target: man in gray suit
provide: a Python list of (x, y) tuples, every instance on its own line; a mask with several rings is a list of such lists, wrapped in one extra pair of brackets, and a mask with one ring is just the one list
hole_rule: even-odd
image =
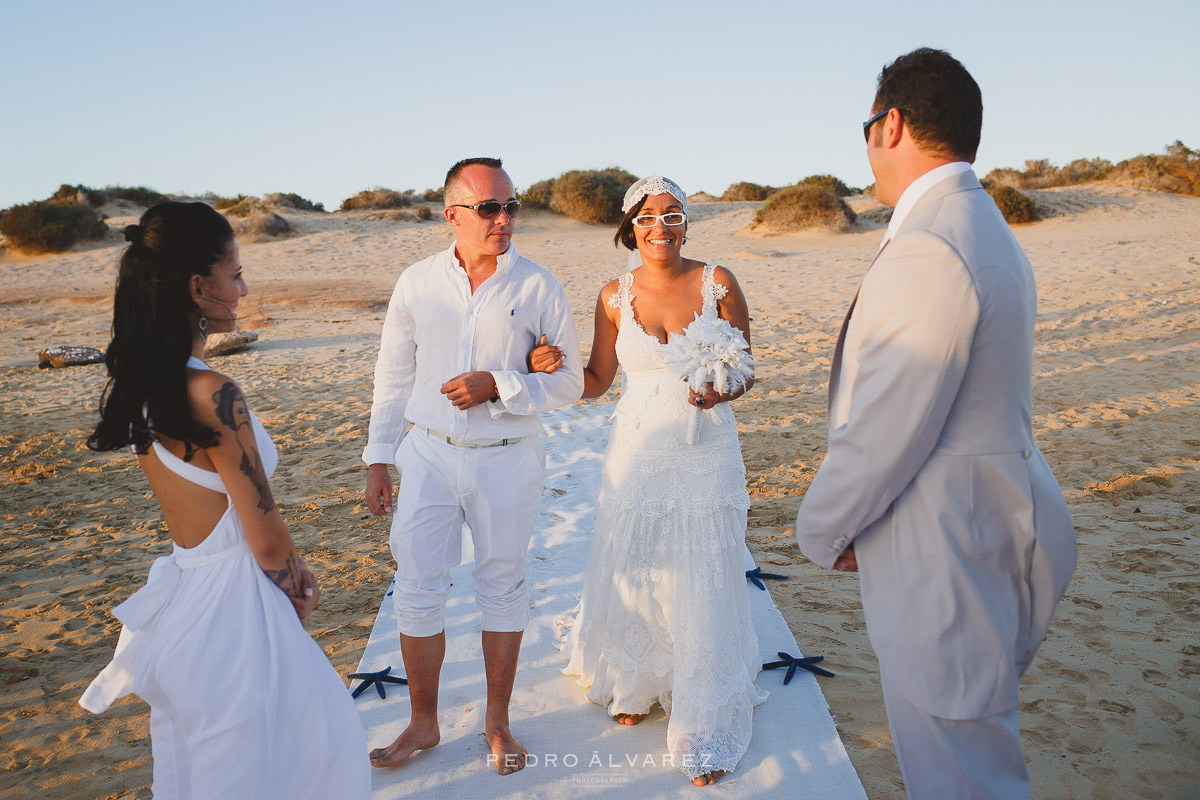
[(1031, 381), (1036, 291), (1031, 265), (996, 207), (971, 170), (983, 121), (980, 88), (961, 64), (945, 52), (922, 48), (899, 58), (881, 72), (870, 119), (863, 124), (878, 199), (895, 209), (881, 249), (866, 274), (839, 334), (829, 382), (829, 449), (799, 511), (795, 529), (802, 553), (821, 566), (860, 572), (868, 634), (879, 659), (885, 703), (901, 770), (910, 799), (1027, 798), (1030, 784), (1019, 744), (1018, 681), (1033, 659), (1076, 564), (1074, 530), (1062, 493), (1032, 438)]

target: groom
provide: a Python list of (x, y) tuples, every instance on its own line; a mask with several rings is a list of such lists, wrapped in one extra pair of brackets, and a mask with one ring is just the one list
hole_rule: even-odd
[[(508, 709), (523, 631), (529, 619), (528, 589), (524, 577), (528, 548), (543, 489), (544, 454), (538, 438), (543, 429), (537, 414), (574, 402), (583, 391), (582, 368), (575, 325), (563, 287), (548, 271), (518, 254), (511, 240), (519, 204), (499, 158), (473, 158), (458, 162), (447, 173), (444, 189), (445, 218), (455, 229), (455, 242), (447, 249), (407, 268), (399, 277), (388, 308), (376, 367), (369, 437), (362, 459), (369, 465), (365, 499), (374, 515), (392, 511), (392, 483), (387, 464), (394, 464), (401, 478), (389, 543), (397, 564), (393, 596), (411, 704), (410, 724), (393, 743), (370, 753), (373, 766), (398, 766), (416, 751), (436, 746), (440, 738), (437, 715), (439, 678), (446, 645), (443, 621), (452, 570), (461, 560), (461, 533), (464, 520), (472, 535), (476, 565), (472, 575), (476, 601), (482, 612), (482, 645), (487, 685), (485, 732), (494, 762), (502, 775), (522, 769), (526, 753), (509, 729)], [(525, 357), (545, 336), (562, 345), (563, 363), (554, 373), (529, 374)]]
[(1031, 663), (1076, 565), (1076, 547), (1071, 519), (1061, 491), (1032, 438), (1031, 380), (1036, 294), (1031, 265), (1002, 217), (970, 168), (980, 139), (982, 104), (979, 87), (963, 66), (944, 51), (922, 48), (902, 56), (881, 71), (870, 118), (862, 125), (879, 201), (895, 208), (882, 245), (852, 302), (836, 346), (829, 383), (829, 450), (800, 507), (795, 530), (802, 553), (821, 566), (861, 572), (861, 590), (870, 640), (878, 656), (886, 709), (909, 798), (1026, 798), (1030, 786), (1019, 743), (1018, 680)]

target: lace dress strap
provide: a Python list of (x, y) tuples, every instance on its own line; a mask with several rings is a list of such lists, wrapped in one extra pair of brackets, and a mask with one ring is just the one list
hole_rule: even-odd
[(726, 296), (728, 289), (725, 285), (717, 283), (714, 277), (715, 265), (705, 263), (702, 281), (702, 295), (703, 299), (702, 314), (717, 316), (717, 302)]
[(622, 318), (632, 313), (632, 288), (633, 276), (632, 272), (627, 272), (618, 277), (618, 287), (608, 299), (606, 304), (610, 307), (620, 309)]

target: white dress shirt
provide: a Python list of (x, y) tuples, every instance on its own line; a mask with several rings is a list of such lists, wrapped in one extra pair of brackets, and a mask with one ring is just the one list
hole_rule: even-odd
[[(939, 166), (922, 175), (911, 183), (902, 194), (896, 204), (879, 251), (883, 249), (899, 231), (905, 219), (921, 198), (937, 184), (957, 174), (971, 170), (970, 162), (958, 161)], [(857, 357), (861, 336), (861, 328), (853, 311), (847, 329), (838, 379), (838, 386), (843, 388), (832, 411), (834, 428), (839, 427), (848, 421), (852, 395), (853, 383), (858, 371)]]
[[(504, 439), (539, 435), (544, 429), (537, 415), (580, 399), (583, 387), (582, 366), (575, 325), (564, 288), (547, 270), (518, 254), (514, 245), (498, 258), (496, 271), (472, 293), (468, 276), (456, 257), (454, 245), (407, 268), (398, 279), (388, 308), (374, 375), (374, 392), (368, 439), (362, 458), (367, 464), (392, 463), (409, 421), (466, 443), (485, 444)], [(439, 389), (446, 381), (470, 371), (491, 371), (500, 397), (462, 412)], [(554, 373), (527, 373), (526, 358), (543, 334), (564, 352), (564, 364)]]

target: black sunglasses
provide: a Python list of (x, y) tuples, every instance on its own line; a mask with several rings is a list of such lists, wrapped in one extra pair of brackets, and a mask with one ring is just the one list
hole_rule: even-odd
[(865, 143), (869, 143), (869, 132), (871, 127), (874, 123), (887, 116), (892, 107), (887, 107), (872, 116), (869, 119), (862, 123), (864, 139)]
[(513, 200), (503, 203), (493, 200), (489, 200), (473, 205), (453, 204), (452, 207), (468, 208), (476, 211), (479, 216), (483, 219), (491, 219), (497, 216), (502, 210), (511, 218), (515, 218), (519, 211), (521, 204), (519, 201)]

